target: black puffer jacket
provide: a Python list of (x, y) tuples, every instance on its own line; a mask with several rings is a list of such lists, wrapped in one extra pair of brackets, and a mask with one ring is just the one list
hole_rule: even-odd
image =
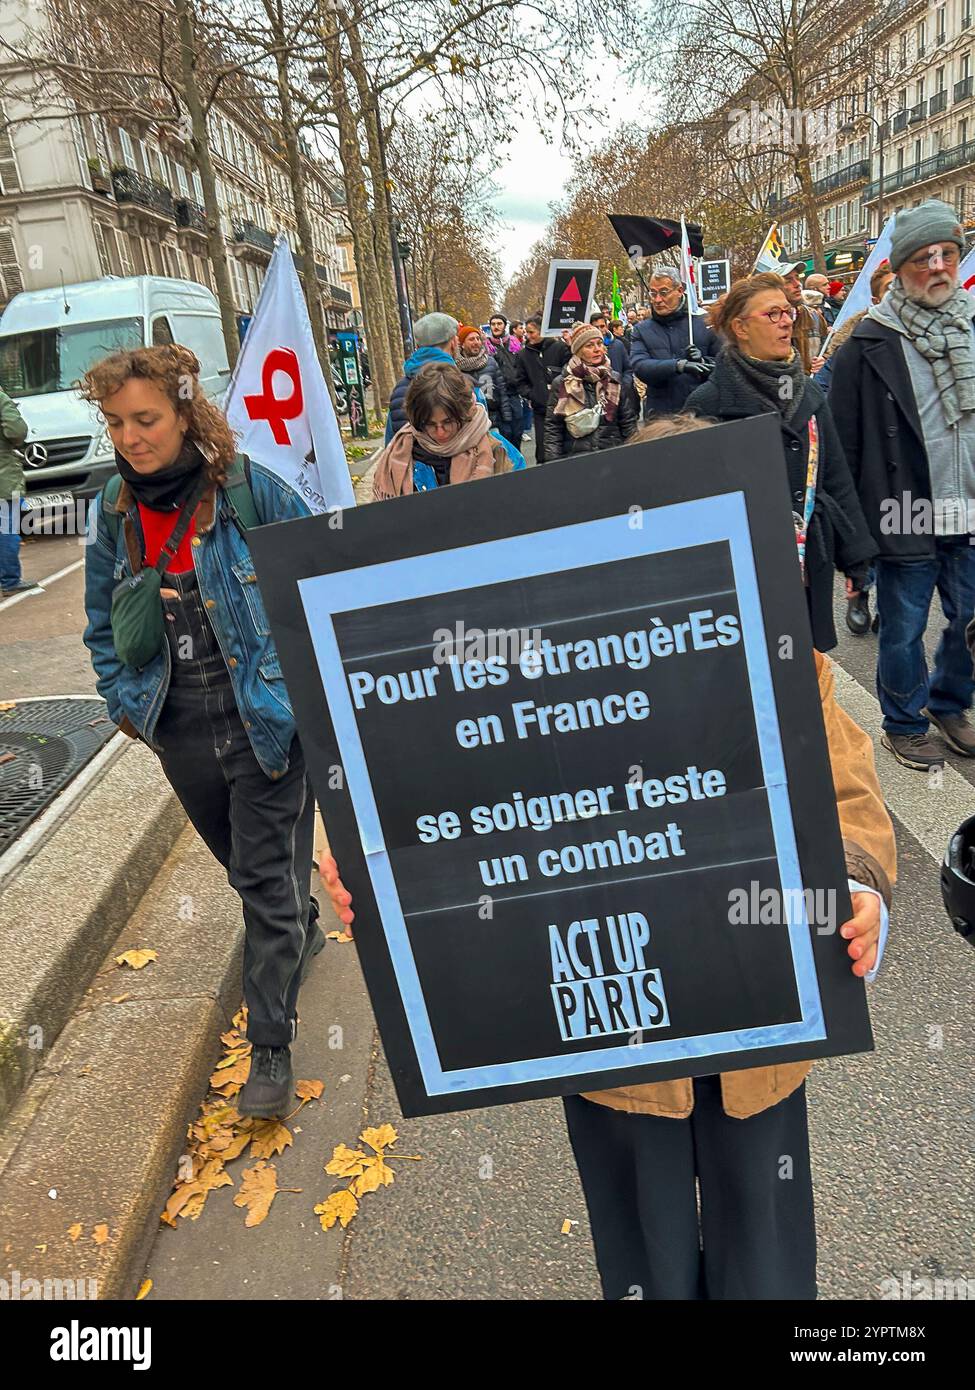
[[(867, 525), (825, 394), (815, 381), (807, 379), (800, 404), (790, 423), (779, 417), (793, 511), (801, 515), (805, 500), (809, 444), (809, 419), (815, 414), (819, 430), (819, 467), (815, 502), (806, 542), (807, 594), (814, 647), (823, 653), (836, 646), (832, 601), (834, 567), (847, 574), (855, 573), (862, 579), (862, 570), (878, 551)], [(774, 412), (770, 402), (731, 371), (724, 353), (718, 359), (712, 376), (686, 399), (686, 410), (696, 415), (724, 421)]]
[[(560, 373), (550, 389), (545, 421), (545, 450), (546, 462), (578, 454), (584, 454), (619, 446), (628, 440), (637, 427), (637, 418), (630, 393), (622, 389), (620, 401), (611, 423), (603, 417), (594, 432), (581, 438), (574, 437), (565, 425), (565, 417), (554, 413), (565, 373)], [(591, 381), (584, 381), (586, 408), (596, 405), (596, 387)], [(611, 372), (613, 379), (619, 381), (618, 373)]]
[(536, 343), (527, 343), (515, 357), (516, 375), (519, 389), (523, 397), (527, 398), (535, 414), (542, 414), (546, 412), (549, 390), (553, 380), (566, 366), (571, 356), (568, 345), (559, 339), (544, 336)]

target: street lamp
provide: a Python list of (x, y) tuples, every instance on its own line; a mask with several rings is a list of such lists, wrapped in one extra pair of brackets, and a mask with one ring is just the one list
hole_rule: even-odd
[[(879, 165), (877, 211), (877, 236), (880, 237), (883, 227), (884, 179), (884, 147), (885, 131), (887, 123), (887, 100), (885, 96), (882, 106), (882, 119), (878, 121), (876, 117), (870, 112), (865, 110), (862, 114), (873, 126), (877, 132)], [(851, 118), (839, 127), (840, 133), (849, 134), (855, 133), (856, 125)]]

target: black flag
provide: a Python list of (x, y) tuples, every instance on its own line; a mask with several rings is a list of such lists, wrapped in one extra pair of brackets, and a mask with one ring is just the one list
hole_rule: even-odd
[[(681, 240), (680, 222), (662, 218), (609, 214), (609, 219), (620, 241), (631, 258), (651, 256), (672, 247), (679, 251)], [(686, 222), (691, 254), (695, 257), (703, 257), (703, 228), (698, 223)]]

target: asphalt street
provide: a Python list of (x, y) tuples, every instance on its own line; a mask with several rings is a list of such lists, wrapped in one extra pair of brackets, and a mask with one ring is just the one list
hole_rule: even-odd
[[(352, 946), (328, 942), (303, 991), (295, 1074), (325, 1081), (324, 1103), (306, 1107), (295, 1121), (294, 1144), (275, 1159), (279, 1186), (302, 1189), (279, 1197), (264, 1225), (246, 1231), (230, 1188), (214, 1191), (199, 1220), (160, 1230), (147, 1267), (155, 1298), (592, 1299), (600, 1297), (582, 1200), (557, 1100), (408, 1121), (401, 1119)], [(949, 753), (943, 779), (900, 769), (876, 743), (882, 785), (897, 829), (900, 863), (890, 941), (880, 976), (869, 992), (876, 1052), (817, 1064), (807, 1085), (818, 1218), (820, 1297), (875, 1300), (903, 1277), (975, 1278), (975, 1118), (970, 1074), (975, 954), (949, 927), (940, 902), (937, 865), (950, 832), (975, 806), (975, 764)], [(80, 638), (83, 622), (82, 549), (73, 537), (39, 539), (24, 548), (24, 571), (34, 579), (63, 573), (39, 595), (0, 605), (0, 699), (92, 691), (94, 682)], [(398, 1151), (420, 1159), (398, 1163), (395, 1184), (367, 1197), (348, 1230), (322, 1231), (311, 1208), (338, 1185), (322, 1171), (336, 1143), (354, 1144), (361, 1126), (388, 1123), (399, 1130)], [(838, 621), (837, 688), (841, 704), (879, 740), (879, 721), (873, 681), (876, 638), (853, 638)], [(337, 1022), (342, 1046), (328, 1045)], [(933, 648), (939, 623), (933, 618), (928, 635)]]

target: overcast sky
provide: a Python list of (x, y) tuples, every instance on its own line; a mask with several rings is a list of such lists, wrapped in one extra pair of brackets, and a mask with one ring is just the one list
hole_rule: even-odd
[[(510, 159), (495, 172), (493, 179), (498, 191), (493, 204), (507, 226), (501, 229), (497, 249), (502, 263), (503, 281), (508, 283), (536, 240), (542, 235), (550, 219), (550, 204), (560, 199), (573, 171), (573, 160), (563, 152), (560, 140), (548, 145), (538, 128), (537, 119), (529, 107), (516, 122)], [(594, 87), (605, 95), (608, 119), (598, 127), (601, 136), (628, 124), (646, 125), (651, 117), (652, 97), (645, 86), (633, 90), (618, 82), (612, 88)], [(642, 213), (642, 208), (625, 208), (618, 211)], [(588, 75), (593, 83), (599, 78), (597, 69)], [(578, 254), (584, 254), (585, 248), (577, 248)]]

